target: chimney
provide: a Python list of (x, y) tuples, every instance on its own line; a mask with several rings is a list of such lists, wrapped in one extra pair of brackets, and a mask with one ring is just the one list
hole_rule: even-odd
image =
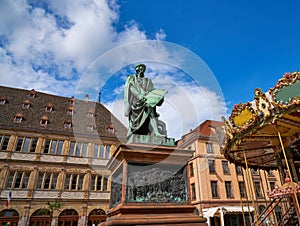
[(85, 101), (88, 101), (89, 99), (89, 95), (87, 93), (85, 96)]

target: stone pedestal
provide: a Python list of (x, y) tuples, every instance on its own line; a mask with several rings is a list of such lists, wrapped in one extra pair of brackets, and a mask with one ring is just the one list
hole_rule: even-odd
[(206, 225), (206, 219), (198, 217), (194, 213), (194, 207), (190, 205), (186, 167), (187, 160), (191, 157), (192, 153), (188, 150), (181, 150), (168, 146), (156, 146), (144, 144), (132, 144), (128, 145), (121, 145), (113, 152), (112, 157), (108, 163), (108, 168), (112, 171), (111, 188), (110, 209), (107, 214), (108, 218), (107, 221), (102, 223), (101, 226), (110, 225), (198, 225), (202, 226)]

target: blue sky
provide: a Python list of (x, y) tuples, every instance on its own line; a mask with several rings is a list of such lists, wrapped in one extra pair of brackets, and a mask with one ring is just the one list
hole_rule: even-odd
[(121, 1), (120, 20), (120, 27), (123, 21), (136, 20), (150, 36), (159, 29), (163, 29), (167, 36), (166, 40), (184, 46), (199, 55), (211, 69), (220, 83), (224, 96), (230, 107), (236, 103), (247, 101), (253, 97), (253, 92), (256, 87), (260, 87), (265, 91), (272, 87), (275, 83), (284, 73), (299, 70), (300, 58), (300, 20), (299, 15), (300, 1), (262, 0), (240, 1), (236, 0), (230, 1), (223, 0), (201, 1), (194, 0), (190, 1), (175, 0), (171, 1), (143, 1), (142, 5), (139, 0)]
[[(155, 82), (155, 86), (169, 91), (166, 97), (165, 106), (158, 110), (167, 125), (170, 136), (178, 138), (197, 126), (206, 119), (220, 120), (221, 116), (229, 113), (234, 104), (253, 100), (253, 90), (258, 87), (265, 91), (274, 86), (276, 82), (284, 73), (299, 70), (300, 56), (300, 45), (299, 16), (300, 2), (295, 0), (284, 1), (280, 0), (225, 1), (182, 0), (165, 1), (151, 0), (119, 0), (115, 1), (95, 0), (1, 0), (0, 5), (0, 61), (1, 85), (29, 89), (65, 96), (77, 96), (82, 99), (87, 91), (92, 99), (96, 100), (97, 94), (101, 89), (101, 100), (125, 125), (127, 120), (123, 115), (122, 90), (127, 75), (134, 72), (134, 64), (143, 59), (148, 66), (147, 75)], [(183, 58), (196, 58), (189, 66), (184, 65)], [(174, 54), (175, 51), (187, 54), (181, 58)], [(199, 75), (193, 73), (193, 69), (199, 69)], [(161, 43), (155, 44), (148, 42), (154, 40)], [(214, 82), (214, 87), (208, 86), (209, 82)], [(136, 43), (145, 42), (141, 47)], [(176, 44), (171, 46), (167, 43)]]

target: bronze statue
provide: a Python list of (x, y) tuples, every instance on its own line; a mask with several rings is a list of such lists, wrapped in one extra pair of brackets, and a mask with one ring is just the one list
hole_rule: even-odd
[(125, 115), (129, 120), (129, 124), (127, 136), (129, 140), (133, 135), (141, 135), (159, 137), (167, 137), (166, 124), (158, 119), (159, 115), (156, 111), (156, 107), (161, 105), (164, 100), (164, 96), (167, 92), (163, 90), (159, 90), (155, 89), (151, 79), (144, 77), (144, 73), (147, 67), (143, 64), (140, 64), (135, 67), (136, 73), (133, 75), (129, 75), (126, 80), (124, 94)]

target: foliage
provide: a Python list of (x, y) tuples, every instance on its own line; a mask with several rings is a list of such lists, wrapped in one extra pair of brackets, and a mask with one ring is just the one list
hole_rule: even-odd
[(62, 204), (60, 203), (62, 202), (56, 201), (52, 203), (49, 201), (46, 202), (47, 206), (48, 207), (45, 207), (40, 210), (40, 214), (42, 215), (47, 214), (48, 210), (50, 213), (50, 215), (52, 215), (54, 211), (61, 211)]

